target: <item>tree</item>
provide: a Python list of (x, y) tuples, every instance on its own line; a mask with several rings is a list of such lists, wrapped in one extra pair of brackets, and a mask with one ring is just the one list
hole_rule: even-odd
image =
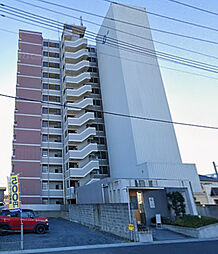
[(185, 214), (185, 200), (183, 196), (180, 192), (176, 191), (177, 192), (172, 192), (167, 194), (167, 195), (169, 202), (169, 207), (173, 209), (175, 213), (176, 217), (178, 217), (182, 215), (184, 216)]

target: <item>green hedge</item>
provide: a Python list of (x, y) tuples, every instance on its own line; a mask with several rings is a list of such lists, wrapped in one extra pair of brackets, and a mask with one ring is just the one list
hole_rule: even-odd
[(180, 226), (184, 227), (197, 228), (208, 225), (215, 223), (218, 223), (218, 220), (215, 218), (207, 217), (203, 217), (203, 215), (200, 219), (198, 216), (186, 215), (177, 219), (173, 224), (174, 225)]

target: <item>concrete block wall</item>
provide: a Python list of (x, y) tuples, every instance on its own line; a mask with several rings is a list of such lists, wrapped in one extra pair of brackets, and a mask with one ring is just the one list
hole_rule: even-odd
[[(119, 236), (125, 238), (130, 239), (130, 232), (128, 229), (129, 219), (128, 204), (124, 203), (120, 204), (94, 204), (86, 205), (88, 204), (74, 205), (69, 205), (69, 217), (71, 221), (74, 221), (90, 227), (95, 227), (103, 231), (111, 233)], [(135, 224), (135, 218), (133, 223)]]

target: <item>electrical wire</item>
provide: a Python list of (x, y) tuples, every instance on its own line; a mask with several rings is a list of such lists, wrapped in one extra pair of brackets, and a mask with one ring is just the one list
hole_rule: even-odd
[[(82, 19), (86, 22), (99, 27), (101, 26), (105, 28), (119, 32), (125, 34), (138, 38), (145, 40), (154, 42), (158, 44), (166, 46), (177, 49), (188, 52), (204, 56), (209, 58), (218, 59), (218, 57), (206, 54), (193, 50), (182, 47), (181, 47), (167, 43), (140, 36), (136, 34), (133, 34), (129, 32), (108, 26), (101, 24), (85, 19)], [(52, 10), (45, 7), (40, 6), (30, 3), (26, 2), (22, 0), (13, 0), (15, 1), (23, 3), (27, 5), (41, 9), (45, 11), (45, 10), (53, 13), (67, 17), (68, 17), (81, 21), (81, 19), (77, 17), (61, 12), (60, 12), (56, 10)]]
[[(74, 8), (68, 6), (60, 5), (62, 4), (53, 3), (43, 0), (34, 0), (37, 1), (42, 2), (50, 5), (63, 8), (69, 11), (70, 10), (71, 10), (89, 15), (110, 20), (110, 21), (114, 21), (140, 28), (151, 30), (162, 33), (164, 33), (175, 36), (182, 37), (188, 39), (195, 40), (199, 41), (216, 45), (218, 45), (218, 42), (196, 37), (186, 35), (168, 31), (155, 28), (148, 27), (141, 25), (130, 23), (126, 21), (115, 19), (107, 17), (97, 14)], [(17, 1), (21, 2), (22, 1), (16, 0)]]
[[(158, 56), (159, 59), (170, 61), (175, 63), (184, 64), (187, 66), (197, 68), (192, 64), (190, 64), (190, 60), (191, 59), (182, 58), (178, 59), (178, 57), (173, 55), (165, 54), (164, 52), (164, 57), (162, 57)], [(62, 26), (65, 23), (58, 22), (54, 20), (49, 19), (29, 12), (21, 11), (23, 12), (36, 16), (37, 16), (37, 24), (38, 23), (45, 25), (49, 25), (47, 23), (50, 23), (49, 27), (52, 27), (56, 29), (59, 29), (59, 27), (52, 25), (54, 23), (52, 22), (61, 23)], [(217, 73), (217, 66), (205, 64), (203, 62), (203, 69), (202, 67), (202, 63), (197, 61), (191, 60), (192, 61), (191, 63), (197, 64), (201, 66), (196, 67), (204, 70), (209, 71)], [(111, 44), (115, 42), (116, 43), (120, 42), (119, 43), (119, 47), (124, 45), (123, 49), (128, 50), (128, 48), (126, 47), (130, 46), (132, 51), (134, 50), (135, 52), (140, 53), (141, 51), (140, 52), (141, 49), (144, 50), (142, 47), (140, 48), (132, 44), (127, 44), (124, 42), (125, 44), (122, 45), (120, 41), (114, 41), (114, 39), (113, 38), (111, 42), (111, 38), (110, 37), (108, 38)], [(155, 56), (156, 58), (156, 53), (160, 53), (153, 50), (147, 49), (146, 54), (148, 53), (152, 53), (154, 58)], [(46, 19), (46, 23), (44, 23), (40, 22), (38, 19), (39, 17), (45, 19)], [(28, 19), (25, 15), (25, 19), (27, 19), (31, 21), (36, 22), (35, 20), (33, 20), (28, 17)], [(204, 66), (208, 67), (213, 68), (213, 70), (209, 70)], [(18, 11), (20, 12), (21, 10), (12, 7), (12, 9), (20, 10)], [(4, 10), (6, 13), (11, 14), (10, 12), (11, 10), (8, 12)], [(95, 35), (97, 34), (95, 34), (91, 32), (91, 36)], [(12, 11), (16, 13), (21, 14), (16, 11)], [(178, 60), (183, 61), (183, 63), (179, 62), (178, 61)], [(168, 58), (168, 59), (164, 58), (166, 55)], [(18, 15), (14, 15), (19, 17), (21, 17)], [(103, 37), (103, 35), (100, 36), (102, 36), (101, 40)], [(162, 51), (161, 54), (163, 55)], [(45, 22), (45, 20), (42, 21)], [(171, 59), (169, 59), (170, 56)], [(145, 53), (144, 51), (142, 52)]]
[(188, 4), (175, 0), (168, 0), (168, 1), (181, 5), (194, 9), (200, 11), (210, 14), (218, 16), (218, 13), (213, 12), (199, 7)]
[(136, 7), (126, 5), (121, 3), (115, 2), (108, 0), (101, 0), (109, 3), (111, 3), (125, 7), (129, 9), (131, 9), (146, 13), (154, 16), (170, 20), (184, 24), (194, 26), (196, 27), (205, 29), (217, 32), (218, 30), (218, 29), (211, 27), (209, 27), (204, 25), (198, 24), (191, 22), (186, 21), (175, 18), (160, 14), (148, 11), (145, 9), (143, 10)]
[[(218, 126), (201, 125), (197, 124), (181, 122), (167, 120), (154, 118), (138, 116), (134, 115), (130, 115), (119, 113), (101, 110), (91, 109), (87, 109), (86, 107), (86, 111), (91, 112), (98, 112), (109, 115), (113, 115), (113, 116), (129, 118), (147, 121), (150, 121), (159, 123), (172, 124), (185, 126), (210, 129), (218, 130)], [(40, 100), (33, 99), (20, 97), (16, 96), (9, 95), (5, 94), (0, 94), (0, 96), (13, 99), (24, 101), (35, 102), (39, 102), (43, 104), (47, 104), (54, 105), (66, 108), (78, 109), (79, 109), (83, 110), (84, 108), (74, 106), (66, 105), (59, 103), (51, 102)]]
[[(218, 78), (197, 73), (190, 72), (186, 71), (184, 71), (177, 69), (169, 67), (163, 66), (164, 65), (159, 65), (160, 68), (161, 66), (161, 68), (174, 71), (187, 74), (189, 75), (198, 76), (196, 77), (201, 77), (214, 80), (217, 81), (218, 79)], [(146, 65), (154, 66), (157, 67), (157, 65), (155, 64), (148, 63), (140, 61), (138, 61), (132, 58), (119, 57), (115, 55), (107, 54), (102, 52), (98, 52), (98, 55), (102, 55), (101, 54), (106, 56), (110, 56), (116, 58), (121, 58), (128, 61), (135, 62)], [(18, 35), (20, 34), (14, 31), (7, 30), (0, 27), (0, 31), (7, 32)]]

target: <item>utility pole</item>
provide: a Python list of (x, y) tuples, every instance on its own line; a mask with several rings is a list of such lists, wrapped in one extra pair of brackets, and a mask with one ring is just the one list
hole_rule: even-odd
[(214, 161), (212, 162), (213, 164), (216, 175), (217, 181), (218, 179), (218, 175), (217, 166), (215, 162)]

